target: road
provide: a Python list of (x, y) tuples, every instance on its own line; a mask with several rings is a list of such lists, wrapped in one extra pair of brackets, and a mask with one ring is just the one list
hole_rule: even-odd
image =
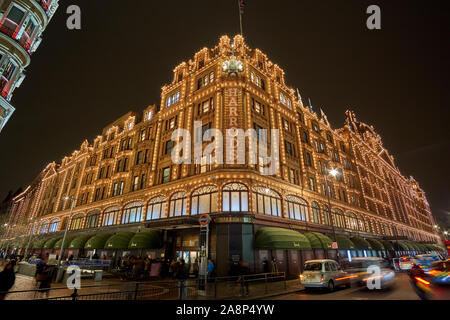
[(377, 291), (370, 291), (366, 289), (352, 288), (347, 289), (343, 288), (336, 289), (336, 291), (331, 293), (319, 290), (306, 293), (304, 291), (270, 298), (270, 300), (421, 300), (416, 294), (410, 284), (408, 275), (404, 273), (396, 273), (396, 284), (390, 289)]

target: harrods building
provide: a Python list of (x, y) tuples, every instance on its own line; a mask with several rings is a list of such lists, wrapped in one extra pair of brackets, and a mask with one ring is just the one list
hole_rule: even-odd
[[(26, 190), (15, 198), (10, 217), (10, 224), (27, 226), (19, 236), (28, 236), (33, 227), (33, 240), (29, 250), (56, 250), (48, 243), (61, 238), (68, 225), (68, 250), (75, 255), (93, 251), (112, 258), (129, 254), (169, 258), (181, 257), (191, 263), (199, 256), (199, 215), (206, 213), (211, 215), (209, 255), (216, 262), (218, 275), (227, 274), (230, 261), (246, 260), (253, 272), (262, 271), (262, 260), (276, 258), (280, 271), (296, 274), (305, 260), (315, 258), (336, 257), (337, 251), (331, 249), (331, 242), (337, 240), (339, 253), (357, 256), (385, 255), (390, 251), (418, 251), (440, 241), (433, 229), (434, 221), (425, 194), (413, 177), (404, 178), (372, 126), (360, 122), (352, 111), (345, 112), (345, 125), (338, 129), (332, 129), (324, 113), (304, 104), (299, 92), (287, 86), (284, 71), (259, 50), (249, 48), (240, 35), (231, 39), (224, 35), (216, 47), (201, 49), (190, 61), (181, 63), (173, 70), (173, 81), (162, 88), (160, 104), (152, 105), (140, 112), (130, 112), (105, 127), (93, 142), (84, 141), (78, 149), (58, 163), (50, 163)], [(171, 155), (176, 143), (171, 140), (174, 130), (185, 129), (194, 136), (199, 129), (204, 136), (203, 148), (218, 140), (207, 136), (208, 128), (223, 131), (233, 128), (263, 130), (279, 129), (279, 141), (274, 141), (270, 135), (258, 135), (258, 139), (267, 139), (268, 149), (274, 146), (279, 150), (279, 168), (275, 175), (262, 175), (265, 165), (260, 156), (253, 165), (249, 160), (250, 139), (246, 139), (245, 164), (218, 164), (206, 155), (189, 164), (174, 164)], [(145, 247), (134, 240), (139, 233), (152, 234), (160, 239)], [(65, 197), (76, 198), (72, 216), (69, 220), (71, 204)], [(339, 174), (335, 177), (327, 175), (334, 168)], [(194, 159), (194, 142), (192, 138), (191, 155)]]

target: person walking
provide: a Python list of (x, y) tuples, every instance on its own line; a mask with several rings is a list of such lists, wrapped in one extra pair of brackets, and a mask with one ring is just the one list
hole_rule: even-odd
[(263, 261), (263, 273), (269, 273), (269, 263), (266, 257)]
[(194, 277), (197, 278), (198, 278), (199, 272), (199, 263), (198, 258), (196, 258), (194, 263), (193, 265), (193, 269)]
[(213, 261), (211, 260), (213, 259), (208, 259), (207, 270), (207, 277), (208, 279), (212, 277), (215, 269), (215, 265)]
[(15, 278), (16, 279), (13, 265), (9, 262), (1, 273), (0, 271), (0, 300), (4, 300), (8, 292), (13, 286), (15, 282)]
[(276, 260), (273, 256), (271, 262), (271, 271), (272, 273), (276, 273), (278, 272), (278, 268)]
[(248, 281), (245, 281), (245, 276), (249, 274), (249, 267), (248, 262), (242, 261), (240, 261), (239, 264), (239, 275), (238, 282), (240, 283), (241, 287), (241, 294), (247, 296), (249, 295), (249, 285)]

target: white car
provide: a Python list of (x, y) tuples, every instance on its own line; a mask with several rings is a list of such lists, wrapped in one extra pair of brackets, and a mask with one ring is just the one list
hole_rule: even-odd
[(336, 261), (332, 260), (316, 260), (306, 261), (304, 268), (304, 272), (300, 275), (300, 279), (301, 283), (306, 290), (313, 288), (326, 288), (330, 292), (334, 291), (335, 287), (344, 285), (350, 287), (351, 284), (349, 275), (343, 271)]
[(394, 258), (393, 260), (394, 266), (397, 271), (410, 271), (414, 263), (413, 262), (410, 257), (402, 257), (400, 258)]

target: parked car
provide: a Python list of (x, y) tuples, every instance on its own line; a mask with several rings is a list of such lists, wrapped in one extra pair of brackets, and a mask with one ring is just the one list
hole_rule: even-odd
[(410, 257), (405, 256), (403, 257), (397, 258), (393, 258), (393, 263), (396, 271), (406, 271), (411, 270), (411, 269), (414, 264)]
[[(380, 279), (380, 287), (377, 289), (385, 289), (391, 287), (395, 282), (395, 273), (390, 268), (389, 261), (382, 258), (374, 257), (362, 257), (360, 258), (354, 258), (350, 261), (349, 259), (344, 259), (342, 262), (343, 269), (348, 275), (349, 273), (351, 283), (362, 287), (362, 286), (366, 287), (368, 281), (374, 280), (378, 278)], [(380, 275), (374, 275), (372, 270), (369, 273), (369, 267), (376, 266), (380, 268)]]
[(330, 292), (334, 291), (335, 287), (344, 286), (350, 287), (350, 279), (347, 273), (343, 271), (337, 262), (333, 260), (316, 260), (306, 261), (304, 267), (304, 272), (300, 275), (300, 279), (301, 283), (306, 290), (313, 288), (326, 288)]

